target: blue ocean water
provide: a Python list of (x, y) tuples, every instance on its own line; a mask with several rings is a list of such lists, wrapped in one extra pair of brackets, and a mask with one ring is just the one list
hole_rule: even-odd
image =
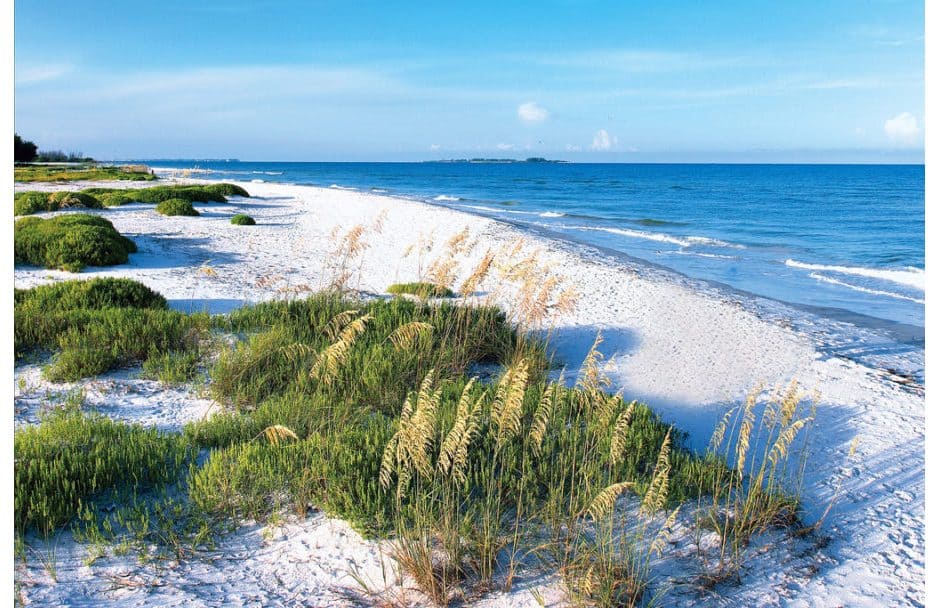
[(171, 160), (147, 161), (151, 166), (210, 170), (210, 178), (272, 181), (356, 189), (418, 199), (543, 230), (575, 242), (599, 246), (666, 267), (693, 278), (708, 280), (837, 318), (862, 323), (901, 324), (909, 332), (924, 327), (925, 170), (923, 165), (710, 165), (522, 163), (304, 163)]

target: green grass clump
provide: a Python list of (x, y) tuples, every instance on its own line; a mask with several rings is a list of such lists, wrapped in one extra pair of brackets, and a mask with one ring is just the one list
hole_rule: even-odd
[(170, 351), (147, 358), (143, 364), (143, 377), (154, 379), (169, 385), (183, 384), (192, 380), (197, 376), (200, 359), (200, 354), (195, 351)]
[(231, 196), (250, 197), (249, 193), (242, 187), (231, 183), (219, 183), (206, 186), (208, 190), (216, 192), (224, 196)]
[(14, 293), (16, 307), (32, 307), (43, 313), (81, 308), (88, 309), (119, 308), (142, 308), (165, 309), (167, 305), (165, 298), (142, 283), (129, 279), (108, 277), (88, 280), (71, 280), (39, 286), (28, 289), (16, 289)]
[(88, 214), (69, 214), (46, 219), (31, 217), (17, 220), (14, 230), (14, 245), (15, 263), (22, 263), (75, 272), (79, 272), (86, 266), (106, 266), (127, 263), (129, 254), (137, 251), (134, 242), (121, 235), (107, 219)]
[(188, 361), (197, 359), (207, 335), (209, 320), (205, 314), (189, 315), (166, 309), (165, 299), (141, 284), (125, 279), (97, 279), (90, 281), (70, 281), (16, 292), (14, 311), (14, 339), (15, 353), (18, 358), (37, 350), (52, 351), (54, 355), (51, 362), (44, 370), (45, 377), (55, 382), (72, 381), (122, 367), (155, 359), (148, 368), (155, 373), (162, 368), (164, 377), (177, 377), (193, 364)]
[(61, 209), (81, 207), (98, 209), (102, 208), (102, 204), (96, 197), (86, 193), (78, 192), (56, 192), (50, 193), (30, 191), (14, 194), (14, 215), (29, 215), (40, 212), (51, 211), (56, 211)]
[(14, 180), (20, 182), (62, 182), (83, 180), (96, 181), (152, 181), (157, 178), (149, 172), (149, 168), (140, 165), (123, 167), (87, 165), (73, 167), (58, 165), (23, 165), (14, 167)]
[(426, 282), (414, 282), (410, 283), (393, 284), (388, 287), (388, 292), (395, 295), (409, 294), (425, 299), (431, 297), (439, 298), (448, 297), (453, 297), (456, 295), (449, 287)]
[(196, 203), (215, 202), (222, 203), (226, 202), (226, 196), (235, 195), (249, 197), (248, 193), (238, 186), (231, 184), (222, 183), (209, 185), (165, 185), (143, 188), (126, 189), (97, 187), (87, 188), (81, 191), (100, 199), (105, 206), (117, 206), (133, 202), (156, 204), (172, 199), (181, 199)]
[(40, 212), (54, 210), (50, 208), (49, 197), (49, 193), (33, 191), (15, 193), (14, 198), (14, 215), (28, 215)]
[(176, 479), (182, 467), (191, 454), (182, 436), (113, 421), (103, 416), (82, 413), (75, 408), (66, 408), (49, 416), (38, 425), (18, 429), (14, 436), (14, 478), (15, 528), (20, 534), (32, 528), (46, 535), (71, 521), (85, 504), (114, 491), (144, 489)]
[(95, 195), (104, 207), (111, 207), (122, 206), (134, 202), (135, 198), (131, 195), (121, 192), (103, 192), (105, 193), (95, 194)]
[(173, 198), (160, 202), (156, 207), (156, 211), (162, 215), (171, 216), (200, 216), (199, 212), (194, 209), (192, 203), (187, 200), (179, 198)]
[(252, 217), (245, 214), (236, 214), (231, 218), (230, 223), (234, 225), (247, 226), (256, 225), (256, 221)]

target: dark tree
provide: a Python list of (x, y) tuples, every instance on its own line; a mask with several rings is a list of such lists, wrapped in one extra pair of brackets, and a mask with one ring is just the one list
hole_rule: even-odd
[(14, 141), (15, 145), (14, 154), (14, 162), (31, 162), (36, 158), (37, 152), (37, 146), (32, 141), (23, 141), (19, 135), (15, 135)]

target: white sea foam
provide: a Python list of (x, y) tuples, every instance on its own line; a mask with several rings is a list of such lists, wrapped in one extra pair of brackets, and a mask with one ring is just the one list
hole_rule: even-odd
[(457, 201), (462, 200), (458, 197), (456, 197), (442, 194), (442, 195), (435, 196), (433, 200), (440, 201)]
[(738, 259), (737, 256), (717, 254), (700, 252), (690, 251), (684, 249), (674, 252), (676, 254), (716, 259), (730, 259), (728, 260)]
[(923, 291), (925, 287), (925, 270), (913, 267), (909, 267), (902, 269), (885, 269), (831, 265), (810, 264), (787, 258), (785, 264), (790, 267), (808, 270), (833, 272), (877, 279), (915, 288)]
[(741, 249), (746, 248), (743, 245), (732, 243), (718, 239), (696, 236), (688, 236), (684, 238), (692, 244), (703, 245)]
[(357, 188), (351, 187), (342, 186), (335, 184), (331, 184), (328, 188), (339, 190), (351, 191), (355, 191), (356, 189)]
[(461, 205), (462, 207), (495, 213), (504, 213), (520, 215), (539, 215), (539, 212), (531, 212), (490, 207), (482, 205)]
[(599, 231), (628, 237), (674, 244), (680, 247), (689, 247), (692, 243), (684, 239), (664, 234), (651, 232), (640, 231), (629, 229), (602, 227), (580, 226), (569, 227), (577, 230)]
[(264, 183), (266, 182), (262, 179), (252, 179), (251, 182), (254, 183)]
[(539, 214), (540, 217), (551, 218), (564, 217), (566, 214), (562, 212), (547, 211)]
[(881, 295), (899, 299), (906, 300), (921, 304), (924, 304), (924, 300), (888, 291), (872, 289), (844, 282), (812, 271), (809, 276), (818, 281), (841, 286), (856, 291), (877, 295)]

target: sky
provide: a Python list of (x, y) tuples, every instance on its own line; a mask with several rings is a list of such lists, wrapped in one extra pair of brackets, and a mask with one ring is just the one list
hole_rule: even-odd
[(923, 162), (924, 139), (924, 4), (902, 0), (651, 2), (620, 0), (541, 0), (537, 2), (389, 2), (165, 0), (161, 2), (18, 0), (15, 4), (15, 130), (47, 150), (79, 151), (103, 160), (162, 158), (238, 158), (243, 160), (404, 161), (474, 157), (523, 158), (537, 156), (583, 162)]

